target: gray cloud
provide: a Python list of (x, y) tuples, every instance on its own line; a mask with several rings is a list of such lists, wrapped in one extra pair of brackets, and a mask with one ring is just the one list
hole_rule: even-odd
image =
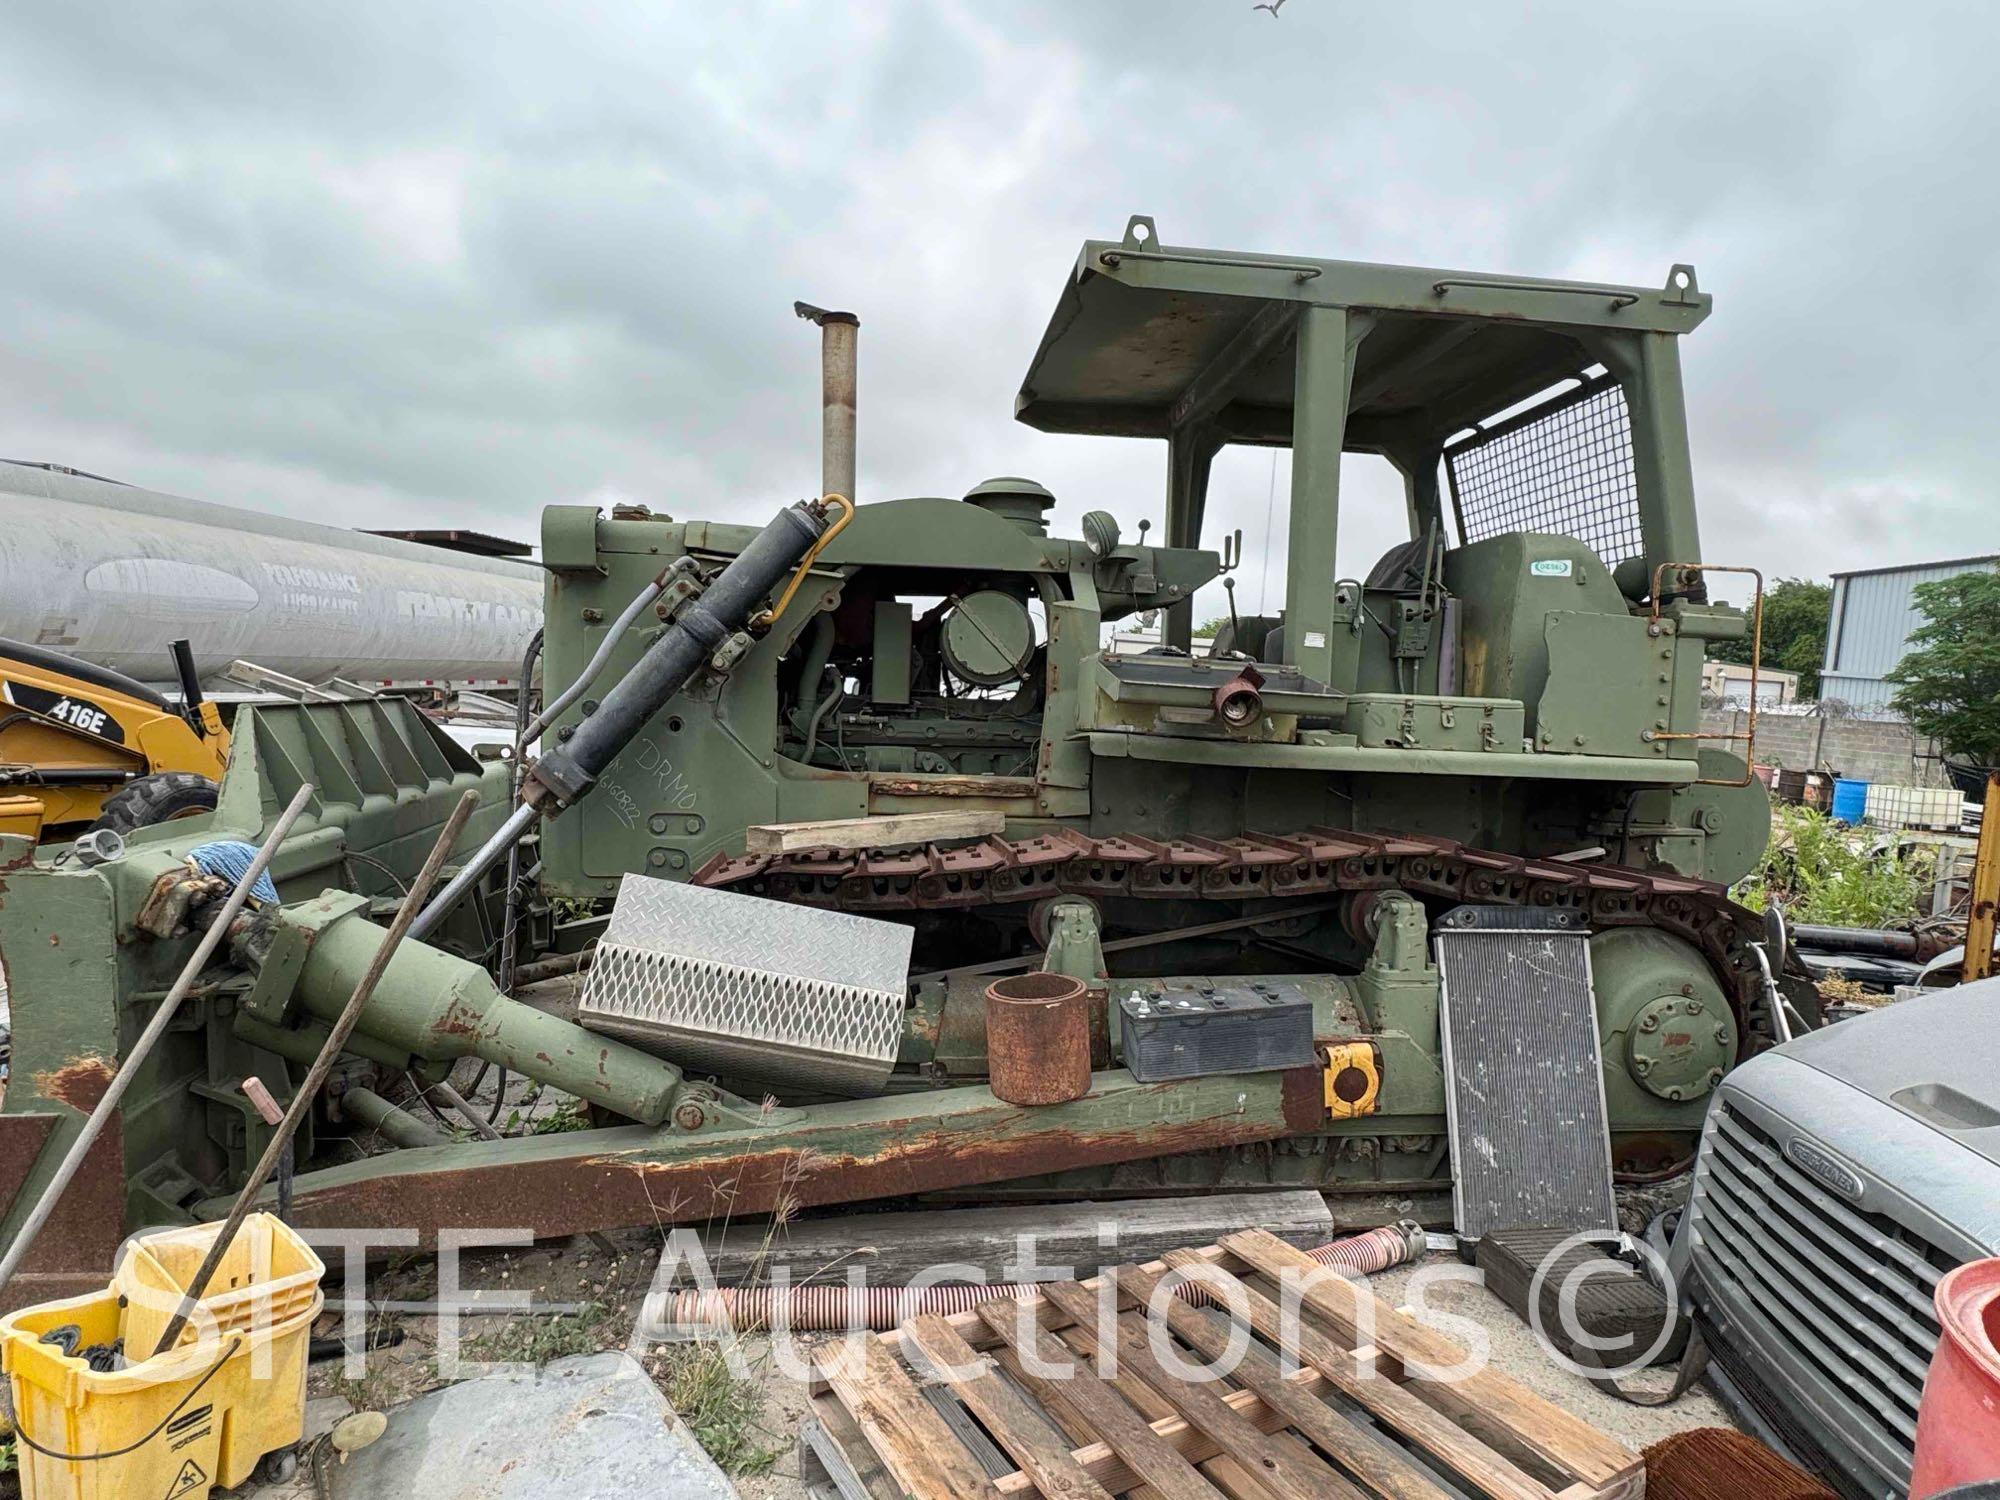
[[(258, 6), (11, 7), (0, 20), (0, 172), (11, 211), (0, 241), (0, 449), (216, 500), (364, 525), (457, 523), (531, 537), (544, 502), (630, 495), (678, 512), (751, 516), (816, 479), (815, 346), (791, 299), (852, 306), (863, 315), (863, 494), (956, 493), (989, 472), (1035, 473), (1059, 493), (1064, 524), (1093, 506), (1157, 515), (1165, 460), (1157, 445), (1042, 436), (1010, 422), (1011, 399), (1079, 242), (1150, 211), (1171, 242), (1647, 282), (1691, 259), (1717, 309), (1684, 350), (1708, 554), (1795, 574), (2000, 547), (1990, 476), (2000, 466), (1986, 354), (2000, 328), (1991, 163), (2000, 115), (1985, 75), (2000, 25), (1986, 3), (1432, 4), (1290, 0), (1277, 22), (1236, 0), (994, 5), (316, 6), (285, 1)], [(1343, 566), (1360, 570), (1402, 525), (1398, 490), (1358, 460), (1343, 523)], [(1245, 528), (1260, 575), (1271, 458), (1239, 452), (1218, 467), (1216, 519)]]

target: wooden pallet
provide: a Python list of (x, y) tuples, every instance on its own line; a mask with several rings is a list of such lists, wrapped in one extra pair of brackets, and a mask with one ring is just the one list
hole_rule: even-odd
[[(1051, 1283), (1023, 1304), (1001, 1299), (952, 1318), (918, 1314), (894, 1331), (830, 1344), (815, 1356), (813, 1441), (847, 1499), (1103, 1500), (1128, 1495), (1137, 1500), (1435, 1500), (1638, 1500), (1645, 1488), (1641, 1456), (1490, 1367), (1452, 1381), (1430, 1376), (1467, 1363), (1461, 1347), (1373, 1296), (1364, 1284), (1322, 1272), (1309, 1283), (1295, 1328), (1284, 1327), (1278, 1278), (1319, 1270), (1301, 1251), (1258, 1229), (1079, 1283)], [(1228, 1300), (1257, 1336), (1230, 1378), (1181, 1379), (1149, 1345), (1142, 1307), (1170, 1267), (1215, 1283), (1211, 1303)], [(1213, 1360), (1241, 1330), (1220, 1307), (1169, 1301), (1170, 1351), (1186, 1366)], [(1100, 1301), (1117, 1303), (1115, 1377), (1096, 1374)], [(1033, 1362), (1075, 1369), (1066, 1380), (1032, 1374)]]

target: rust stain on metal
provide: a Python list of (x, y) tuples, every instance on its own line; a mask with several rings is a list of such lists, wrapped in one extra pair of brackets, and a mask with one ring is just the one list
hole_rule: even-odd
[[(125, 1175), (121, 1131), (115, 1122), (93, 1144), (81, 1169), (11, 1282), (0, 1293), (0, 1314), (52, 1298), (74, 1296), (105, 1285), (124, 1230)], [(0, 1215), (10, 1210), (43, 1153), (58, 1136), (58, 1128), (68, 1117), (47, 1113), (0, 1115)]]
[(460, 1007), (455, 1006), (430, 1026), (431, 1034), (440, 1038), (473, 1037), (480, 1035), (480, 1028), (477, 1018), (466, 1015)]
[(30, 1077), (36, 1092), (43, 1097), (55, 1100), (83, 1113), (88, 1113), (101, 1101), (115, 1073), (109, 1060), (96, 1054), (72, 1059), (60, 1067), (35, 1073)]
[(303, 1226), (414, 1226), (428, 1248), (441, 1228), (518, 1225), (543, 1238), (636, 1224), (697, 1222), (727, 1213), (744, 1214), (913, 1194), (1179, 1152), (1252, 1144), (1285, 1133), (1280, 1122), (1250, 1117), (1227, 1117), (1108, 1130), (1042, 1129), (1024, 1137), (1004, 1135), (1006, 1120), (1034, 1119), (1036, 1110), (995, 1118), (990, 1129), (929, 1129), (863, 1154), (830, 1154), (809, 1143), (781, 1149), (751, 1149), (687, 1161), (651, 1161), (620, 1155), (470, 1165), (317, 1188), (300, 1181), (294, 1202), (295, 1222)]
[(1281, 1079), (1281, 1108), (1289, 1134), (1303, 1134), (1314, 1132), (1324, 1127), (1327, 1118), (1322, 1073), (1317, 1067), (1308, 1066), (1285, 1070)]

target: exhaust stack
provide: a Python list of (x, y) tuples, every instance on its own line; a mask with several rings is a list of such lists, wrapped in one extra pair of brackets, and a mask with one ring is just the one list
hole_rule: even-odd
[(858, 317), (850, 312), (825, 310), (803, 302), (794, 302), (797, 315), (818, 325), (822, 333), (822, 388), (823, 422), (822, 494), (837, 494), (853, 501), (856, 475), (856, 430)]

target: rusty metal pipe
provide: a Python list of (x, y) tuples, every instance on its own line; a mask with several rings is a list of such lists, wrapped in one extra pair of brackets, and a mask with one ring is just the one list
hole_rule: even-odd
[(826, 310), (797, 301), (794, 312), (819, 326), (822, 336), (822, 494), (835, 494), (855, 498), (858, 371), (858, 317), (851, 312)]
[[(783, 1286), (762, 1285), (705, 1290), (694, 1288), (650, 1294), (642, 1307), (642, 1326), (651, 1333), (694, 1327), (740, 1330), (785, 1329), (796, 1333), (859, 1328), (880, 1333), (921, 1312), (949, 1318), (996, 1299), (1021, 1300), (1038, 1294), (1040, 1285), (1016, 1283), (935, 1285), (916, 1290), (887, 1286), (851, 1286), (815, 1283)], [(1410, 1223), (1377, 1228), (1338, 1240), (1306, 1252), (1316, 1263), (1358, 1278), (1408, 1262), (1424, 1253), (1423, 1231)], [(1178, 1299), (1201, 1306), (1210, 1300), (1198, 1283), (1186, 1282), (1175, 1289)]]
[(1789, 931), (1793, 947), (1916, 960), (1928, 956), (1921, 951), (1922, 943), (1917, 933), (1880, 929), (1812, 924), (1790, 924)]
[(1038, 1106), (1064, 1103), (1083, 1097), (1091, 1086), (1091, 1029), (1088, 990), (1082, 979), (1045, 971), (997, 979), (987, 987), (985, 1001), (989, 1086), (995, 1096), (1013, 1105)]

